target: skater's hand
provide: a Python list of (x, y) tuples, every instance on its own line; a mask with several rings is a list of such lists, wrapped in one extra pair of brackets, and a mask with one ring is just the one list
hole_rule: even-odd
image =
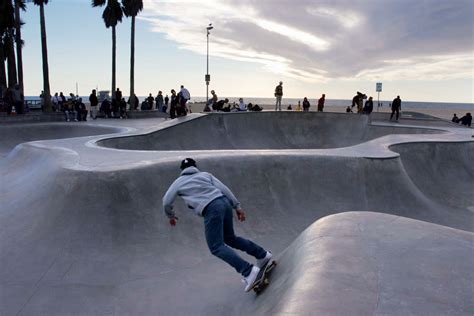
[(170, 225), (172, 226), (176, 226), (177, 222), (177, 218), (171, 218), (169, 221)]
[(242, 209), (237, 209), (236, 211), (238, 220), (242, 222), (245, 221), (246, 218), (245, 213)]

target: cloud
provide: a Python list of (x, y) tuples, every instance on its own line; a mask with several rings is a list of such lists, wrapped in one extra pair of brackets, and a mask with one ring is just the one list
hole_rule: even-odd
[(446, 1), (442, 0), (419, 1), (405, 0), (366, 1), (360, 0), (319, 1), (303, 0), (258, 1), (246, 0), (145, 0), (145, 9), (141, 18), (149, 22), (153, 31), (164, 33), (167, 39), (175, 41), (180, 48), (202, 54), (206, 53), (205, 27), (212, 21), (214, 28), (211, 35), (211, 55), (240, 61), (258, 63), (267, 71), (304, 81), (324, 81), (335, 79), (373, 78), (389, 80), (402, 79), (413, 79), (434, 80), (472, 77), (473, 58), (473, 22), (474, 2), (467, 0)]

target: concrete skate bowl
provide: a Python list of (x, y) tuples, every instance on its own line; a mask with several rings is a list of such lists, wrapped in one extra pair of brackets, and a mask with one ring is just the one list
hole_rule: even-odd
[(60, 139), (77, 137), (98, 135), (116, 133), (124, 129), (119, 128), (98, 126), (84, 125), (80, 123), (34, 123), (32, 124), (15, 124), (0, 126), (0, 134), (2, 139), (0, 143), (0, 158), (6, 155), (17, 145), (21, 143), (40, 140)]
[[(471, 200), (456, 204), (428, 196), (429, 181), (445, 181), (441, 176), (429, 179), (416, 165), (406, 168), (402, 157), (383, 159), (293, 154), (276, 151), (255, 151), (237, 158), (214, 151), (187, 153), (132, 168), (109, 169), (105, 171), (82, 168), (76, 155), (58, 148), (28, 143), (0, 162), (2, 202), (0, 206), (0, 293), (0, 315), (62, 315), (66, 314), (101, 315), (216, 315), (323, 314), (328, 315), (407, 314), (418, 315), (443, 314), (470, 315), (474, 311), (472, 255), (474, 213), (465, 208)], [(196, 155), (199, 167), (214, 174), (230, 187), (240, 199), (249, 216), (246, 223), (235, 223), (236, 231), (272, 250), (280, 263), (273, 275), (270, 287), (258, 297), (243, 292), (239, 277), (231, 268), (210, 254), (204, 239), (202, 219), (193, 215), (180, 200), (176, 203), (179, 224), (172, 229), (162, 214), (160, 202), (165, 191), (178, 174), (179, 159), (190, 154)], [(413, 152), (413, 159), (433, 159), (432, 166), (441, 165), (446, 157), (429, 152), (472, 151), (472, 144), (456, 143), (444, 145), (430, 144), (420, 153), (413, 151), (410, 144), (396, 144), (396, 151)], [(457, 161), (451, 180), (467, 170), (471, 175), (474, 168), (465, 155)], [(30, 168), (11, 168), (27, 161)], [(102, 149), (105, 159), (115, 151)]]
[(369, 116), (361, 115), (350, 115), (343, 113), (264, 112), (262, 113), (234, 113), (212, 114), (203, 116), (166, 128), (148, 134), (113, 138), (99, 141), (97, 145), (111, 148), (131, 150), (205, 150), (246, 149), (317, 149), (334, 148), (350, 146), (365, 142), (379, 137), (391, 134), (424, 134), (443, 133), (442, 131), (434, 129), (374, 125), (370, 124)]

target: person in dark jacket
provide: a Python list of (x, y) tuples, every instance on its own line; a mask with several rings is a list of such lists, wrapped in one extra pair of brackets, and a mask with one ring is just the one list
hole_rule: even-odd
[(304, 113), (305, 112), (309, 112), (310, 104), (310, 103), (307, 98), (308, 97), (304, 97), (303, 103), (302, 104)]
[(175, 90), (173, 88), (171, 91), (170, 109), (169, 114), (170, 114), (170, 118), (172, 119), (176, 118), (176, 110), (179, 102), (178, 97)]
[(153, 108), (154, 102), (154, 98), (150, 92), (149, 95), (147, 99), (148, 107), (147, 105), (147, 110), (152, 110)]
[(391, 121), (393, 117), (396, 112), (396, 121), (398, 121), (401, 108), (401, 101), (400, 96), (396, 96), (398, 97), (394, 99), (391, 106), (392, 112), (390, 118)]
[(91, 94), (89, 98), (90, 106), (90, 116), (92, 119), (96, 119), (97, 113), (97, 107), (99, 103), (96, 93), (96, 90), (94, 89)]
[(370, 98), (366, 101), (363, 111), (364, 114), (371, 114), (371, 113), (373, 110), (373, 99), (372, 97), (368, 97)]
[(122, 93), (119, 88), (117, 88), (115, 94), (115, 100), (118, 100), (119, 103), (120, 101), (121, 100), (123, 96), (122, 97)]
[(77, 113), (77, 117), (78, 121), (87, 121), (87, 116), (88, 112), (85, 105), (82, 101), (82, 98), (79, 98), (75, 103), (75, 109)]
[(318, 101), (317, 111), (319, 112), (323, 112), (324, 105), (325, 101), (325, 94), (322, 94), (322, 96)]

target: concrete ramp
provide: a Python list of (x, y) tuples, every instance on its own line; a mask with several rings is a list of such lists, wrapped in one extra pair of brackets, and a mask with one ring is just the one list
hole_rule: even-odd
[[(93, 136), (80, 138), (20, 143), (0, 161), (0, 315), (186, 315), (347, 314), (437, 314), (473, 314), (472, 283), (474, 214), (470, 207), (474, 202), (474, 195), (470, 194), (473, 172), (471, 135), (444, 130), (435, 134), (391, 134), (350, 148), (319, 150), (185, 150), (176, 151), (127, 150), (97, 146), (97, 142), (112, 141), (111, 136)], [(192, 214), (180, 200), (175, 207), (180, 221), (176, 227), (170, 227), (162, 212), (161, 197), (179, 173), (179, 160), (188, 156), (196, 157), (199, 168), (213, 173), (230, 187), (241, 201), (248, 216), (247, 222), (234, 224), (237, 233), (252, 239), (273, 251), (280, 262), (271, 285), (261, 296), (245, 293), (238, 273), (209, 253), (204, 238), (202, 219)], [(154, 137), (155, 133), (192, 124), (193, 117), (164, 123), (162, 128), (153, 127), (156, 121), (146, 121), (141, 131), (115, 136), (120, 141), (141, 135)], [(445, 167), (447, 159), (456, 166)], [(433, 175), (436, 169), (447, 170)], [(400, 125), (386, 128), (406, 128)]]
[(202, 150), (249, 149), (302, 149), (335, 148), (351, 146), (386, 135), (395, 134), (421, 134), (442, 133), (442, 130), (397, 126), (380, 126), (369, 124), (370, 118), (366, 115), (350, 115), (343, 113), (323, 113), (310, 112), (306, 113), (296, 112), (284, 112), (240, 113), (217, 113), (200, 117), (169, 128), (162, 129), (148, 134), (123, 137), (116, 137), (99, 141), (100, 146), (119, 149), (136, 150)]
[(309, 227), (279, 256), (279, 264), (273, 273), (270, 286), (255, 300), (248, 300), (240, 312), (244, 315), (472, 315), (474, 311), (474, 272), (472, 268), (474, 264), (474, 256), (466, 257), (466, 253), (473, 252), (474, 234), (396, 216), (365, 212), (350, 212), (325, 217)]
[(26, 142), (41, 140), (60, 139), (96, 135), (116, 133), (125, 130), (119, 127), (86, 125), (82, 122), (69, 122), (67, 123), (40, 123), (18, 124), (11, 124), (0, 126), (0, 133), (1, 137), (0, 148), (0, 158), (6, 155), (17, 145)]

